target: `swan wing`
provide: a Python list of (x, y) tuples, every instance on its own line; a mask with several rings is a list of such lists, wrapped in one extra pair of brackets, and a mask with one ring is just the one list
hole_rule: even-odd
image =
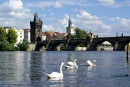
[(65, 69), (71, 69), (78, 68), (78, 65), (75, 63), (74, 63), (71, 65), (67, 64), (69, 65), (63, 65), (67, 68)]
[(47, 74), (47, 76), (51, 78), (62, 77), (63, 75), (63, 74), (56, 72), (52, 72), (51, 74)]
[(89, 66), (93, 66), (93, 63), (89, 60), (87, 60), (87, 63)]
[(67, 62), (67, 65), (72, 66), (74, 65), (74, 62)]

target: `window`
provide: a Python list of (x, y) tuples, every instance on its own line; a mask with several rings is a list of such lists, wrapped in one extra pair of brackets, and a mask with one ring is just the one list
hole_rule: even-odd
[(20, 42), (24, 41), (22, 40), (21, 38)]

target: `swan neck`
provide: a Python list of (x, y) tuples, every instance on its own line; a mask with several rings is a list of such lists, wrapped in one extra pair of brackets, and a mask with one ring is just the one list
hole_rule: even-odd
[(60, 69), (60, 74), (62, 74), (62, 68), (63, 64), (61, 64)]
[(74, 64), (76, 64), (76, 61), (74, 61)]
[(78, 67), (76, 61), (74, 61), (74, 65), (77, 69)]

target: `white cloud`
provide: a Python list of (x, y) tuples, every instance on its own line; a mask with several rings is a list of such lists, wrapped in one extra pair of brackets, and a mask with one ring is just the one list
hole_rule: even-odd
[(80, 11), (80, 14), (77, 15), (77, 18), (81, 19), (84, 20), (82, 19), (87, 20), (96, 20), (100, 19), (96, 16), (93, 16), (87, 12), (85, 11)]
[(112, 22), (112, 24), (111, 25), (113, 29), (117, 32), (129, 33), (130, 31), (130, 26), (129, 28), (130, 20), (130, 19), (127, 19), (118, 17), (115, 17), (110, 19)]
[(129, 27), (130, 21), (130, 19), (121, 18), (119, 17), (114, 17), (116, 18), (111, 18), (112, 21), (117, 23), (117, 22), (122, 25), (128, 27)]
[(105, 5), (107, 4), (111, 5), (115, 3), (115, 1), (113, 0), (97, 0), (99, 1)]
[[(108, 25), (101, 21), (99, 17), (94, 15), (92, 15), (86, 11), (82, 10), (81, 12), (80, 10), (80, 13), (76, 15), (75, 13), (75, 17), (73, 14), (73, 17), (70, 17), (72, 21), (73, 27), (78, 27), (85, 30), (89, 32), (90, 31), (94, 33), (95, 34), (100, 34), (104, 35), (104, 32), (106, 32), (110, 33), (111, 29), (111, 26)], [(57, 26), (62, 26), (59, 28), (64, 29), (64, 33), (66, 29), (66, 28), (68, 25), (69, 15), (67, 14), (65, 14), (63, 19), (60, 20), (60, 18), (58, 21), (60, 25)]]
[(16, 18), (21, 19), (28, 18), (30, 16), (24, 12), (18, 12), (12, 11), (8, 14)]
[(22, 0), (11, 0), (3, 2), (0, 6), (0, 13), (1, 11), (0, 16), (4, 19), (0, 20), (2, 26), (11, 26), (16, 27), (16, 26), (20, 28), (23, 28), (23, 24), (25, 28), (26, 25), (27, 27), (27, 23), (25, 22), (28, 22), (27, 19), (29, 20), (30, 18), (30, 14), (31, 14), (29, 9), (24, 7)]
[(10, 0), (7, 2), (5, 2), (0, 5), (1, 16), (6, 17), (4, 16), (8, 17), (9, 16), (10, 17), (22, 19), (29, 17), (29, 14), (30, 10), (26, 8), (23, 7), (23, 4), (21, 0)]
[(111, 7), (115, 7), (115, 8), (119, 7), (123, 7), (130, 6), (130, 1), (128, 0), (123, 0), (120, 2), (117, 1), (119, 0), (115, 1), (117, 0), (97, 0), (101, 3), (99, 4), (104, 6)]
[(71, 6), (75, 5), (80, 6), (89, 6), (92, 4), (90, 3), (89, 2), (85, 0), (86, 1), (82, 0), (77, 1), (79, 0), (42, 0), (44, 1), (40, 1), (27, 3), (27, 7), (33, 7), (31, 8), (36, 7), (38, 7), (42, 9), (45, 9), (47, 7), (51, 7), (60, 8), (64, 6)]
[(68, 23), (66, 22), (68, 22), (66, 18), (65, 18), (61, 20), (58, 20), (60, 24), (64, 26), (65, 27), (67, 27)]
[(53, 1), (39, 1), (35, 2), (31, 2), (27, 3), (27, 7), (32, 8), (36, 8), (37, 7), (43, 9), (45, 9), (45, 7), (51, 7), (55, 5), (55, 2)]
[(115, 2), (115, 0), (98, 0), (101, 4), (102, 5), (112, 7), (119, 7), (120, 5), (120, 4)]
[(58, 21), (61, 26), (66, 27), (68, 26), (69, 15), (67, 14), (65, 14), (63, 19), (59, 20)]
[(9, 0), (9, 2), (7, 2), (4, 4), (8, 6), (9, 7), (11, 7), (9, 8), (15, 11), (23, 10), (23, 4), (21, 0)]
[(11, 18), (0, 18), (1, 25), (4, 26), (11, 26), (15, 25), (15, 20)]
[(52, 25), (43, 25), (42, 28), (47, 31), (54, 31), (55, 30)]
[(44, 24), (42, 28), (43, 28), (43, 31), (54, 31), (64, 33), (66, 32), (66, 28), (68, 25), (69, 15), (67, 14), (65, 14), (63, 19), (57, 19), (57, 22), (56, 22), (52, 24)]
[(60, 2), (56, 1), (54, 7), (58, 8), (62, 7), (62, 4)]
[(21, 0), (10, 0), (7, 2), (5, 2), (0, 5), (0, 9), (2, 10), (6, 10), (5, 9), (9, 11), (21, 11), (19, 12), (24, 11), (26, 12), (30, 10), (28, 9), (23, 7), (23, 4)]
[(77, 14), (75, 19), (74, 22), (75, 23), (80, 26), (83, 26), (84, 29), (87, 29), (91, 31), (92, 30), (94, 32), (102, 32), (102, 30), (107, 31), (108, 31), (112, 28), (111, 27), (102, 22), (99, 17), (91, 15), (91, 14), (85, 11), (80, 11), (80, 14)]

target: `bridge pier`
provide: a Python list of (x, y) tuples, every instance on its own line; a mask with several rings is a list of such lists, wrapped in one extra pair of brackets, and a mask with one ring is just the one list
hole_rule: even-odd
[(115, 43), (113, 51), (125, 51), (125, 47), (126, 45), (122, 43), (123, 44), (119, 43), (117, 43), (119, 44)]
[(90, 47), (92, 48), (87, 48), (86, 51), (97, 51), (97, 49)]
[(87, 47), (86, 50), (87, 51), (98, 51), (97, 47), (93, 46), (89, 46), (91, 47)]

